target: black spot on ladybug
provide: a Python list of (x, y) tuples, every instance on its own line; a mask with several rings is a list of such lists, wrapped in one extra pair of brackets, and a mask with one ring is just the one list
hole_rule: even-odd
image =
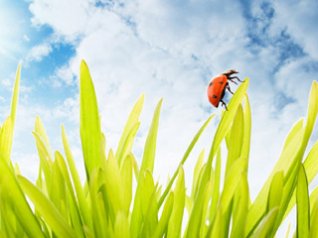
[(215, 95), (212, 96), (213, 98), (217, 98), (217, 96)]
[(220, 81), (219, 84), (222, 85), (223, 83), (223, 81)]
[(212, 86), (213, 84), (213, 82), (211, 82), (210, 81), (209, 86)]

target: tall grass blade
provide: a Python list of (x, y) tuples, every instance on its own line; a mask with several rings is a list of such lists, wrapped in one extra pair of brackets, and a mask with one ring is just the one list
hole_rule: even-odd
[(47, 199), (41, 191), (25, 178), (22, 176), (18, 176), (18, 180), (23, 190), (28, 196), (34, 204), (38, 212), (41, 214), (57, 236), (64, 237), (76, 237), (74, 230), (68, 225), (65, 219), (52, 203), (51, 201)]
[(94, 86), (91, 78), (89, 70), (85, 61), (82, 60), (80, 68), (80, 132), (82, 145), (83, 155), (85, 164), (86, 174), (89, 181), (90, 176), (93, 171), (101, 166), (101, 146), (102, 148), (100, 121), (97, 102)]
[(184, 177), (184, 172), (182, 167), (180, 167), (178, 173), (178, 179), (177, 179), (174, 191), (174, 197), (173, 206), (168, 226), (168, 229), (167, 238), (170, 238), (181, 237), (181, 232), (183, 216), (184, 212), (185, 202), (186, 193)]
[(153, 171), (155, 155), (156, 149), (156, 145), (158, 130), (160, 113), (162, 102), (162, 98), (157, 105), (154, 114), (153, 118), (148, 135), (145, 144), (142, 162), (141, 164), (140, 171), (142, 173), (147, 170), (148, 170), (152, 173)]
[[(144, 95), (141, 95), (131, 111), (125, 126), (123, 132), (119, 141), (117, 150), (115, 154), (117, 161), (118, 159), (120, 166), (123, 160), (130, 151), (132, 146), (132, 141), (134, 137), (129, 137), (132, 131), (136, 124), (139, 124), (139, 117), (141, 113), (143, 107), (144, 101)], [(136, 129), (136, 131), (134, 134), (134, 136), (137, 131)]]
[(310, 219), (310, 208), (308, 190), (308, 184), (304, 167), (301, 165), (299, 169), (298, 177), (296, 195), (297, 199), (297, 237), (300, 238), (305, 238), (309, 237)]

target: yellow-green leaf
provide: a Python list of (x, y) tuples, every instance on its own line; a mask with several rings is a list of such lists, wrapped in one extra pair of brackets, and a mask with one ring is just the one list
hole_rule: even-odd
[(144, 149), (143, 157), (141, 166), (140, 171), (143, 172), (147, 170), (149, 170), (152, 174), (154, 163), (156, 149), (156, 146), (158, 130), (159, 123), (160, 111), (162, 103), (162, 98), (157, 105), (154, 113), (152, 121), (145, 144)]
[(101, 133), (99, 113), (98, 109), (97, 100), (93, 83), (90, 74), (89, 70), (85, 61), (82, 60), (80, 70), (80, 131), (82, 147), (85, 165), (87, 177), (88, 179), (93, 170), (101, 166)]
[(299, 169), (297, 184), (296, 196), (297, 206), (297, 237), (300, 238), (305, 238), (309, 237), (310, 219), (310, 208), (308, 190), (308, 184), (306, 174), (303, 165), (301, 165)]

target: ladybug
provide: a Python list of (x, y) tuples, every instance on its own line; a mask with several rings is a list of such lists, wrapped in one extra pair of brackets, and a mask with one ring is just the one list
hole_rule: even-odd
[(243, 82), (236, 76), (231, 76), (236, 73), (237, 75), (238, 71), (232, 69), (226, 71), (220, 75), (213, 78), (210, 82), (207, 90), (208, 98), (210, 102), (213, 106), (218, 107), (220, 101), (227, 111), (228, 110), (226, 104), (223, 100), (224, 94), (225, 96), (225, 92), (226, 88), (232, 95), (233, 93), (230, 88), (228, 81), (230, 81), (236, 84), (238, 84), (233, 80), (236, 79), (240, 82)]

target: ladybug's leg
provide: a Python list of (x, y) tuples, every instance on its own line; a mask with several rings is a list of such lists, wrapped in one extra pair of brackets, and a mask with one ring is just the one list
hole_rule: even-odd
[(227, 77), (229, 78), (227, 79), (235, 84), (236, 84), (238, 83), (233, 80), (235, 77)]
[(222, 104), (222, 106), (224, 106), (227, 112), (228, 110), (226, 103), (221, 99), (220, 101)]
[(232, 80), (235, 79), (236, 79), (240, 82), (244, 82), (241, 80), (236, 76), (231, 76), (233, 77), (229, 77), (228, 79), (233, 82), (236, 82), (234, 81)]
[(231, 94), (235, 94), (231, 91), (229, 84), (227, 82), (226, 88)]

